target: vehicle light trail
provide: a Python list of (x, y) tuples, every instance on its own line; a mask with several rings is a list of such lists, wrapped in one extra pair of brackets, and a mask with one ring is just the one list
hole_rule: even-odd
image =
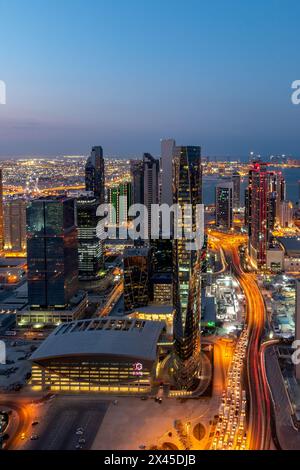
[(247, 358), (247, 372), (250, 402), (247, 442), (246, 448), (253, 450), (268, 449), (270, 445), (270, 436), (269, 432), (271, 407), (270, 398), (265, 370), (264, 366), (262, 366), (262, 358), (260, 348), (265, 322), (265, 308), (262, 296), (253, 274), (244, 272), (241, 266), (238, 249), (239, 245), (246, 239), (238, 235), (221, 233), (216, 231), (212, 231), (208, 233), (213, 239), (214, 243), (219, 243), (219, 246), (223, 248), (228, 265), (238, 281), (245, 295), (247, 307), (247, 327), (248, 335)]

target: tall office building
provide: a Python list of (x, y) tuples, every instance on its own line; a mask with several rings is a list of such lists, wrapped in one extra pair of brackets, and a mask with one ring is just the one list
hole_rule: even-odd
[(238, 209), (240, 206), (240, 197), (241, 179), (240, 175), (238, 172), (234, 172), (232, 176), (233, 190), (233, 207), (234, 209)]
[(6, 201), (4, 205), (4, 250), (10, 252), (17, 252), (22, 253), (26, 252), (26, 209), (27, 203), (25, 199), (20, 198), (12, 198)]
[(61, 197), (49, 197), (37, 199), (30, 202), (27, 209), (27, 250), (28, 272), (28, 298), (31, 309), (55, 308), (56, 309), (65, 308), (78, 290), (78, 243), (75, 210), (75, 200), (71, 198)]
[(0, 169), (0, 252), (3, 250), (4, 246), (4, 224), (3, 205), (3, 178), (2, 169)]
[(133, 204), (143, 204), (144, 202), (144, 165), (143, 160), (131, 160), (130, 163), (130, 168), (132, 183), (132, 200)]
[(167, 204), (172, 207), (173, 201), (172, 176), (173, 169), (172, 168), (172, 162), (176, 144), (174, 139), (162, 139), (161, 142), (161, 196), (160, 200), (161, 204)]
[(113, 225), (121, 226), (127, 224), (128, 220), (128, 211), (132, 203), (132, 186), (131, 182), (124, 182), (117, 185), (113, 185), (107, 188), (108, 196), (108, 203), (114, 208), (109, 214), (109, 223)]
[(99, 272), (103, 266), (103, 240), (98, 239), (96, 231), (99, 220), (97, 213), (98, 203), (97, 199), (92, 192), (84, 192), (78, 195), (76, 202), (77, 212), (78, 238), (79, 277), (81, 280), (96, 279), (99, 277)]
[(105, 201), (105, 191), (104, 187), (105, 181), (104, 164), (103, 151), (101, 146), (97, 146), (92, 148), (91, 154), (87, 161), (85, 169), (85, 181), (86, 191), (92, 191), (100, 204), (103, 204)]
[(293, 226), (293, 215), (294, 211), (293, 204), (291, 201), (281, 201), (279, 205), (279, 223), (280, 227), (284, 228), (288, 228)]
[(250, 167), (249, 174), (248, 199), (247, 197), (248, 208), (247, 210), (248, 218), (249, 252), (250, 256), (257, 268), (263, 268), (266, 264), (266, 254), (272, 237), (271, 230), (273, 229), (275, 221), (275, 205), (276, 194), (273, 190), (272, 183), (273, 173), (268, 171), (266, 163), (255, 162)]
[(148, 153), (144, 153), (143, 157), (144, 179), (144, 204), (148, 211), (148, 239), (151, 240), (151, 208), (152, 204), (159, 204), (159, 173), (160, 169), (159, 160), (155, 159), (153, 156)]
[(275, 219), (279, 224), (280, 215), (280, 211), (281, 203), (286, 200), (286, 184), (285, 179), (281, 172), (277, 172), (273, 171), (275, 172), (270, 172), (271, 184), (271, 191), (273, 192), (274, 206), (274, 226), (275, 224)]
[[(196, 231), (196, 205), (202, 203), (202, 185), (201, 152), (200, 147), (176, 147), (173, 162), (173, 202), (180, 205), (184, 216), (184, 205), (189, 204), (192, 208), (190, 219), (189, 229), (185, 225), (185, 231), (183, 239), (173, 239), (173, 301), (175, 310), (174, 327), (174, 345), (175, 349), (174, 366), (174, 374), (178, 387), (182, 389), (194, 389), (199, 381), (199, 373), (201, 364), (200, 345), (201, 294), (201, 250), (190, 250), (186, 243), (190, 240), (188, 230)], [(182, 229), (184, 225), (184, 218), (179, 220), (178, 228)]]
[(150, 296), (150, 282), (152, 274), (152, 250), (147, 247), (141, 247), (139, 248), (129, 248), (124, 250), (124, 304), (126, 312), (138, 307), (146, 306), (148, 304)]
[(223, 182), (218, 184), (217, 184), (215, 192), (216, 221), (216, 226), (222, 228), (226, 229), (228, 230), (232, 228), (233, 224), (233, 200), (234, 186), (232, 182)]

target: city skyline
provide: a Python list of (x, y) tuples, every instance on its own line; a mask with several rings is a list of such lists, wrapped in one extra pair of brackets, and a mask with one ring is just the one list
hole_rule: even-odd
[[(95, 454), (98, 464), (153, 465), (206, 465), (209, 459), (221, 461), (220, 451), (251, 451), (243, 459), (250, 462), (256, 451), (275, 451), (275, 460), (281, 451), (300, 450), (300, 83), (298, 51), (300, 3), (293, 0), (242, 1), (238, 0), (126, 0), (0, 0), (1, 27), (0, 114), (0, 451), (2, 456), (29, 455), (35, 451), (57, 451), (56, 459), (83, 456), (85, 466)], [(242, 459), (235, 452), (225, 452), (234, 465)]]
[(90, 142), (101, 142), (109, 155), (137, 155), (147, 151), (155, 155), (159, 153), (159, 139), (176, 137), (180, 145), (202, 143), (203, 154), (220, 155), (247, 156), (251, 150), (264, 155), (273, 153), (299, 155), (299, 143), (300, 106), (291, 104), (292, 83), (298, 79), (297, 50), (299, 4), (293, 1), (284, 7), (280, 1), (252, 2), (246, 5), (234, 0), (225, 3), (220, 0), (214, 3), (191, 1), (188, 6), (183, 1), (157, 2), (142, 6), (135, 0), (125, 4), (118, 0), (113, 6), (103, 2), (50, 2), (41, 4), (35, 0), (25, 5), (15, 0), (1, 4), (2, 26), (1, 30), (2, 56), (1, 78), (7, 85), (7, 104), (0, 106), (0, 156), (86, 154)]

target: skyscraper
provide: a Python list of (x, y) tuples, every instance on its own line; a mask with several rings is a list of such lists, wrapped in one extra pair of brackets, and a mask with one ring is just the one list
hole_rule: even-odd
[(233, 224), (233, 198), (234, 186), (232, 182), (223, 182), (218, 184), (217, 184), (215, 192), (216, 221), (216, 226), (219, 227), (224, 228), (228, 230), (232, 228)]
[(272, 172), (267, 171), (267, 164), (259, 162), (255, 162), (250, 165), (249, 176), (248, 196), (247, 201), (249, 206), (247, 210), (248, 217), (249, 253), (255, 265), (259, 268), (265, 267), (266, 263), (266, 254), (271, 238), (271, 231), (274, 226), (274, 191), (272, 191)]
[(144, 153), (143, 157), (144, 179), (144, 200), (143, 202), (148, 211), (148, 239), (151, 240), (151, 208), (152, 204), (159, 204), (159, 173), (160, 169), (159, 160), (155, 159), (153, 156), (148, 153)]
[(232, 176), (233, 188), (233, 207), (234, 209), (238, 209), (240, 206), (240, 195), (241, 179), (240, 175), (238, 172), (234, 172)]
[[(183, 239), (173, 239), (173, 280), (174, 284), (173, 295), (173, 301), (175, 309), (174, 328), (174, 344), (175, 348), (174, 367), (174, 374), (178, 387), (182, 389), (192, 389), (196, 387), (199, 381), (199, 375), (201, 362), (200, 349), (201, 289), (201, 250), (189, 250), (187, 246), (189, 234), (186, 227)], [(200, 147), (193, 147), (176, 147), (173, 163), (173, 202), (180, 205), (184, 216), (184, 206), (187, 204), (192, 206), (191, 221), (188, 230), (196, 231), (196, 205), (202, 203), (202, 186), (201, 153)], [(184, 228), (184, 221), (182, 217), (179, 221), (179, 228)]]
[(161, 200), (161, 204), (167, 204), (172, 207), (173, 201), (172, 176), (172, 164), (173, 156), (176, 144), (174, 139), (162, 139), (161, 142)]
[(144, 202), (144, 165), (143, 160), (131, 160), (130, 163), (130, 168), (132, 183), (132, 198), (133, 204), (143, 204)]
[(3, 206), (3, 178), (2, 169), (0, 169), (0, 251), (2, 251), (4, 247), (4, 225)]
[(7, 200), (4, 205), (4, 238), (5, 242), (4, 247), (5, 250), (11, 252), (26, 252), (26, 208), (27, 204), (26, 200), (18, 197), (14, 198)]
[(131, 182), (124, 182), (117, 185), (113, 185), (107, 188), (108, 196), (108, 203), (111, 204), (114, 210), (109, 214), (109, 222), (114, 225), (121, 226), (128, 223), (128, 211), (132, 203), (132, 186)]
[(96, 230), (99, 219), (97, 212), (98, 202), (96, 197), (91, 193), (86, 192), (78, 195), (76, 203), (77, 209), (78, 239), (79, 276), (79, 278), (83, 280), (88, 279), (95, 279), (99, 276), (99, 272), (103, 265), (103, 241), (97, 237)]
[(92, 191), (100, 204), (103, 204), (105, 200), (104, 184), (105, 182), (104, 168), (104, 164), (103, 151), (101, 146), (97, 146), (92, 148), (91, 154), (87, 161), (85, 169), (85, 181), (86, 191)]
[(32, 309), (47, 308), (65, 308), (78, 289), (78, 246), (74, 199), (61, 196), (59, 197), (50, 197), (37, 199), (30, 202), (27, 209), (27, 249), (28, 271), (28, 296), (29, 304)]
[(150, 281), (152, 273), (152, 266), (151, 261), (152, 253), (150, 248), (146, 247), (142, 247), (138, 248), (129, 248), (124, 251), (124, 299), (125, 311), (129, 311), (134, 308), (148, 305), (150, 294)]

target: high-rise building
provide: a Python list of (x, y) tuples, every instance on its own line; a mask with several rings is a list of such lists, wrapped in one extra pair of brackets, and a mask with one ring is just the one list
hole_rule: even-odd
[(4, 246), (4, 224), (3, 205), (3, 178), (2, 169), (0, 169), (0, 252), (3, 250)]
[(133, 204), (143, 204), (144, 202), (144, 165), (143, 160), (131, 160), (130, 163), (130, 168), (132, 183), (132, 200)]
[(107, 188), (108, 196), (108, 202), (114, 208), (109, 214), (109, 223), (113, 225), (121, 226), (128, 223), (128, 211), (132, 203), (132, 186), (131, 182), (124, 182), (117, 185), (113, 185)]
[(277, 172), (273, 171), (275, 172), (270, 172), (271, 184), (271, 190), (273, 193), (273, 197), (274, 209), (273, 207), (274, 215), (274, 226), (276, 221), (279, 223), (281, 203), (286, 200), (286, 184), (285, 179), (281, 172)]
[(292, 227), (293, 223), (293, 211), (294, 213), (293, 205), (291, 201), (283, 201), (279, 203), (279, 223), (280, 227), (285, 228), (287, 228)]
[(250, 222), (251, 216), (251, 205), (250, 201), (251, 193), (248, 188), (247, 189), (246, 187), (244, 196), (245, 196), (244, 202), (245, 206), (244, 219), (244, 224), (245, 226), (248, 230), (248, 235), (250, 238), (251, 226), (251, 220)]
[(151, 240), (151, 208), (152, 204), (159, 204), (159, 173), (160, 169), (159, 160), (154, 158), (153, 156), (148, 153), (144, 153), (143, 157), (144, 179), (144, 200), (143, 202), (148, 212), (148, 239)]
[(240, 197), (241, 179), (240, 175), (238, 172), (234, 172), (232, 176), (233, 188), (233, 207), (234, 209), (238, 209), (240, 206)]
[(226, 229), (228, 230), (232, 228), (233, 224), (233, 198), (234, 186), (232, 182), (223, 182), (218, 184), (217, 184), (215, 192), (216, 221), (216, 226), (222, 228)]
[(147, 247), (141, 247), (139, 248), (128, 248), (124, 250), (124, 301), (125, 311), (129, 311), (137, 307), (147, 306), (150, 296), (150, 283), (152, 272), (152, 250)]
[(185, 204), (193, 208), (190, 214), (190, 224), (184, 224), (184, 217), (178, 219), (178, 229), (185, 229), (183, 238), (173, 240), (173, 302), (175, 310), (174, 327), (174, 345), (175, 349), (174, 366), (174, 376), (179, 388), (189, 390), (195, 388), (199, 381), (199, 374), (201, 365), (200, 338), (201, 298), (201, 250), (190, 250), (187, 244), (189, 240), (189, 231), (196, 232), (196, 206), (202, 203), (202, 180), (201, 157), (201, 147), (176, 147), (173, 162), (173, 202), (180, 205), (184, 216)]
[(96, 197), (92, 193), (84, 192), (79, 194), (76, 201), (77, 213), (78, 237), (78, 249), (79, 271), (79, 278), (83, 280), (88, 279), (97, 279), (99, 276), (99, 272), (103, 266), (103, 240), (98, 239), (96, 231), (99, 218), (97, 215), (98, 201)]
[(75, 200), (71, 198), (61, 197), (49, 197), (32, 200), (27, 206), (27, 251), (28, 273), (28, 298), (31, 309), (56, 308), (65, 308), (78, 291), (78, 243), (75, 210)]
[(273, 190), (272, 183), (273, 173), (268, 171), (266, 163), (254, 162), (250, 167), (249, 173), (248, 202), (249, 208), (247, 209), (248, 219), (249, 249), (250, 256), (257, 268), (261, 268), (266, 266), (266, 254), (272, 237), (271, 230), (273, 229), (275, 221), (275, 212), (274, 207), (276, 207), (275, 201), (276, 195)]
[(17, 252), (22, 253), (26, 252), (26, 209), (27, 203), (25, 199), (16, 197), (18, 198), (12, 198), (6, 201), (4, 205), (4, 250), (10, 252)]
[(87, 161), (85, 169), (85, 181), (86, 191), (92, 191), (100, 204), (103, 204), (105, 200), (105, 181), (104, 164), (103, 151), (101, 146), (97, 146), (92, 148), (91, 154)]
[(161, 198), (160, 200), (161, 204), (167, 204), (172, 207), (173, 201), (172, 176), (172, 162), (175, 148), (176, 144), (174, 139), (162, 139), (161, 142)]

